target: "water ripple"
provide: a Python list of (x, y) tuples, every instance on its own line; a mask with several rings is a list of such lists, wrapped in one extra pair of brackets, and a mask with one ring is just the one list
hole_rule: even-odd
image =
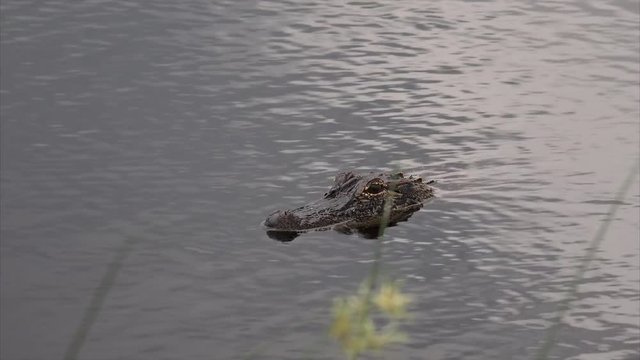
[[(368, 272), (372, 253), (370, 240), (329, 232), (309, 234), (285, 245), (267, 240), (259, 224), (271, 210), (297, 206), (321, 196), (339, 169), (399, 169), (438, 180), (437, 198), (405, 223), (387, 230), (383, 262), (391, 275), (405, 280), (406, 290), (416, 298), (410, 341), (393, 354), (399, 358), (531, 358), (571, 282), (574, 268), (583, 261), (586, 242), (612, 203), (612, 193), (637, 155), (640, 84), (637, 1), (436, 1), (260, 2), (208, 1), (142, 3), (95, 0), (71, 4), (56, 0), (39, 3), (7, 0), (2, 2), (2, 105), (2, 319), (2, 358), (46, 358), (64, 351), (88, 297), (112, 253), (124, 239), (135, 237), (137, 241), (82, 351), (89, 358), (235, 358), (254, 346), (263, 358), (298, 359), (314, 352), (318, 359), (338, 357), (337, 347), (323, 342), (331, 297), (353, 291)], [(620, 358), (638, 355), (638, 191), (620, 204), (621, 210), (582, 287), (553, 356), (569, 359)]]

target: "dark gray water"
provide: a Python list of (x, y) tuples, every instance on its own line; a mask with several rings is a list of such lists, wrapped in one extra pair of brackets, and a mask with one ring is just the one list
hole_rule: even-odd
[[(371, 268), (373, 241), (330, 231), (310, 233), (284, 245), (268, 238), (259, 224), (270, 212), (319, 198), (339, 169), (401, 169), (439, 181), (438, 198), (408, 221), (388, 230), (383, 248), (385, 275), (405, 281), (405, 291), (414, 297), (408, 342), (383, 353), (389, 359), (533, 359), (590, 241), (606, 214), (618, 188), (638, 156), (640, 104), (639, 1), (503, 1), (179, 1), (2, 1), (1, 31), (1, 359), (12, 360), (88, 359), (240, 359), (337, 359), (342, 355), (326, 334), (332, 297), (352, 293)], [(632, 359), (640, 357), (640, 192), (637, 180), (619, 210), (567, 316), (551, 358), (579, 360)]]

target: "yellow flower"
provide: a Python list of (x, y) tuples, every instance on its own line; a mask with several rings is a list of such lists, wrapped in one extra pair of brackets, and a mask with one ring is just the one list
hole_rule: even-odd
[[(381, 285), (378, 291), (374, 294), (368, 293), (366, 283), (362, 285), (356, 295), (335, 299), (333, 306), (333, 321), (329, 330), (330, 335), (338, 341), (349, 359), (355, 359), (359, 354), (372, 350), (379, 350), (392, 343), (406, 340), (406, 334), (397, 331), (398, 319), (406, 314), (406, 307), (410, 300), (408, 296), (401, 293), (397, 284), (392, 282), (386, 282)], [(379, 330), (373, 319), (371, 303), (375, 304), (387, 317), (386, 325)]]
[(400, 318), (406, 316), (407, 310), (406, 308), (410, 301), (410, 297), (402, 293), (396, 283), (390, 282), (384, 282), (381, 286), (374, 298), (374, 302), (380, 310), (395, 318)]
[(330, 335), (342, 342), (345, 342), (347, 338), (351, 336), (352, 331), (351, 327), (352, 319), (352, 315), (349, 309), (348, 304), (344, 299), (336, 299), (334, 303), (333, 310), (333, 315), (334, 319), (330, 329)]

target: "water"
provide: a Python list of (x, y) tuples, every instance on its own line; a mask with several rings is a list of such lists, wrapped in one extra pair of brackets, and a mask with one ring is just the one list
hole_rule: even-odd
[[(14, 360), (71, 358), (75, 341), (78, 359), (337, 359), (342, 354), (326, 334), (332, 297), (350, 294), (369, 272), (373, 241), (330, 231), (306, 234), (285, 245), (268, 238), (259, 223), (273, 210), (297, 206), (320, 197), (339, 169), (408, 169), (410, 173), (439, 180), (438, 198), (406, 222), (388, 230), (383, 248), (384, 274), (405, 281), (405, 291), (414, 297), (408, 343), (383, 353), (390, 359), (533, 359), (591, 239), (607, 212), (617, 189), (638, 157), (640, 102), (639, 1), (331, 1), (191, 1), (187, 2), (59, 1), (34, 2), (8, 0), (2, 1), (1, 102), (2, 241), (1, 246), (1, 359)], [(639, 185), (636, 179), (581, 286), (549, 358), (580, 360), (637, 358), (640, 354)]]

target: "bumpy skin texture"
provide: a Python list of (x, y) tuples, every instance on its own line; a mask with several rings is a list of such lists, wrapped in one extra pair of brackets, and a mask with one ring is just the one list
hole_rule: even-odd
[(343, 229), (356, 229), (376, 227), (380, 225), (385, 199), (391, 202), (389, 222), (391, 224), (408, 219), (412, 214), (423, 206), (423, 202), (433, 196), (433, 188), (429, 186), (419, 177), (406, 177), (401, 173), (378, 173), (358, 174), (350, 171), (338, 174), (331, 189), (321, 199), (298, 208), (290, 210), (279, 210), (269, 215), (264, 224), (269, 230), (282, 231), (303, 231), (333, 227), (338, 227)]

